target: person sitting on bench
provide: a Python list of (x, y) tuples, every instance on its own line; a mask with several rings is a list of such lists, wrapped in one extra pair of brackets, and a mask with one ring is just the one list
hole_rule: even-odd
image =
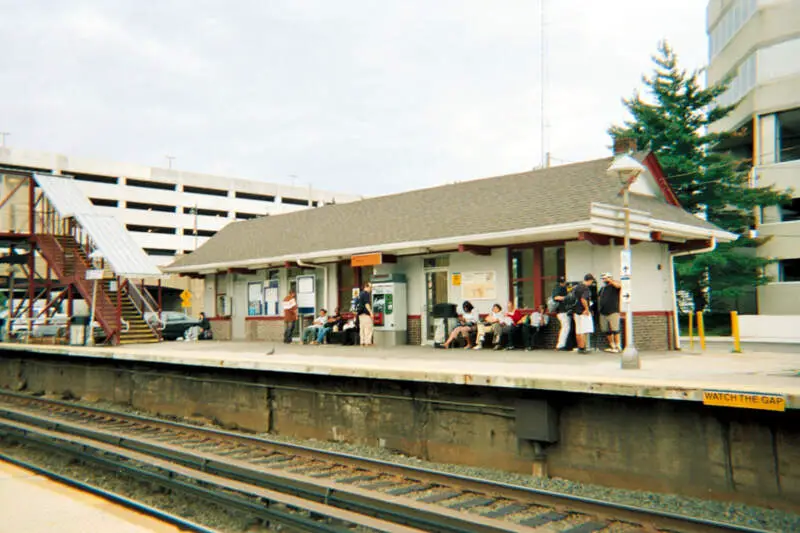
[(527, 351), (531, 351), (536, 348), (535, 344), (541, 330), (544, 327), (549, 323), (549, 317), (546, 311), (545, 305), (541, 304), (532, 314), (528, 316), (528, 320), (523, 327), (523, 342)]
[(336, 307), (333, 314), (329, 315), (324, 325), (319, 330), (317, 337), (317, 344), (322, 344), (327, 342), (327, 337), (330, 332), (334, 330), (339, 331), (343, 325), (344, 321), (341, 315), (339, 307)]
[(322, 331), (323, 327), (327, 322), (327, 311), (324, 309), (320, 309), (320, 314), (314, 321), (314, 322), (303, 331), (302, 343), (307, 345), (310, 341), (314, 345), (319, 343), (315, 340), (310, 339), (316, 339), (320, 331)]
[(502, 312), (502, 307), (497, 303), (492, 306), (492, 311), (485, 319), (483, 323), (478, 323), (477, 328), (477, 334), (478, 336), (476, 344), (473, 349), (478, 350), (482, 349), (482, 345), (484, 341), (486, 332), (491, 330), (493, 334), (493, 338), (494, 350), (502, 350), (501, 339), (506, 327), (504, 323), (507, 319)]
[(462, 306), (464, 312), (459, 318), (461, 325), (453, 330), (446, 342), (442, 345), (445, 349), (449, 348), (450, 344), (456, 340), (460, 334), (466, 339), (466, 349), (472, 348), (471, 334), (476, 331), (479, 320), (479, 313), (469, 301), (465, 301)]

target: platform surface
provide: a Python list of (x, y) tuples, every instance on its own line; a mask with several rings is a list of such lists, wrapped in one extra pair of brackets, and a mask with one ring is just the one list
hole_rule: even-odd
[(703, 401), (703, 391), (718, 390), (781, 395), (786, 398), (786, 408), (800, 409), (800, 352), (747, 351), (741, 354), (732, 354), (728, 346), (710, 345), (704, 353), (676, 352), (648, 352), (641, 354), (641, 370), (621, 370), (619, 355), (600, 352), (585, 354), (551, 351), (435, 350), (429, 347), (405, 346), (389, 348), (329, 345), (319, 346), (290, 345), (256, 342), (203, 341), (199, 342), (165, 342), (157, 344), (99, 347), (0, 344), (0, 350), (31, 351), (69, 357), (84, 357), (222, 368), (249, 369), (270, 372), (279, 372), (516, 388), (522, 388), (694, 401)]
[(0, 533), (84, 533), (88, 531), (123, 533), (177, 532), (182, 530), (169, 524), (118, 505), (105, 499), (56, 482), (28, 470), (0, 461), (0, 513), (4, 517), (0, 521)]

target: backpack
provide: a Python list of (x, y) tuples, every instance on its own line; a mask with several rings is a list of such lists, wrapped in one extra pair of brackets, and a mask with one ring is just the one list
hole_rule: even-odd
[(573, 289), (569, 291), (564, 300), (564, 304), (566, 313), (570, 314), (574, 314), (578, 307), (579, 302), (577, 297), (576, 292), (573, 287)]
[(557, 312), (559, 302), (558, 302), (551, 296), (547, 301), (547, 309), (549, 313), (553, 313)]

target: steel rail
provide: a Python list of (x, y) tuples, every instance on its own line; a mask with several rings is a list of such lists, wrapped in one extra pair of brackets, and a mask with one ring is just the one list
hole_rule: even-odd
[(8, 463), (46, 477), (56, 482), (73, 487), (83, 492), (92, 494), (127, 508), (158, 519), (162, 521), (176, 526), (184, 530), (200, 533), (218, 533), (218, 531), (137, 501), (103, 489), (99, 487), (64, 476), (53, 471), (16, 458), (0, 452), (0, 461)]
[[(327, 505), (256, 487), (176, 464), (147, 455), (83, 437), (61, 434), (56, 431), (18, 422), (0, 420), (0, 431), (48, 447), (59, 453), (69, 452), (85, 460), (119, 471), (124, 471), (133, 476), (171, 489), (175, 489), (239, 511), (290, 527), (295, 531), (302, 531), (310, 533), (341, 533), (349, 530), (340, 526), (327, 524), (301, 515), (271, 508), (272, 503), (305, 511), (313, 515), (389, 533), (422, 533), (422, 530), (402, 526)], [(250, 498), (232, 496), (230, 492), (242, 494)], [(137, 466), (131, 462), (136, 462), (147, 466)], [(152, 467), (164, 473), (152, 472)]]
[(371, 470), (413, 478), (432, 483), (519, 500), (533, 504), (551, 507), (569, 507), (570, 511), (598, 516), (610, 520), (646, 524), (655, 528), (691, 533), (710, 532), (770, 533), (764, 530), (669, 512), (594, 499), (580, 496), (448, 473), (427, 468), (398, 464), (387, 461), (309, 447), (218, 429), (86, 406), (58, 400), (46, 400), (8, 391), (0, 391), (0, 395), (24, 401), (81, 410), (99, 415), (153, 425), (169, 429), (223, 437), (233, 442), (238, 442), (270, 448), (279, 453), (351, 465), (363, 469)]

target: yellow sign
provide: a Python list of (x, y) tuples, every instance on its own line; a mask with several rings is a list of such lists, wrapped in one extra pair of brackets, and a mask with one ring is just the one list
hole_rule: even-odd
[(373, 253), (367, 254), (355, 255), (351, 256), (351, 267), (359, 267), (379, 265), (382, 264), (382, 253)]
[(451, 282), (452, 286), (461, 286), (461, 284), (462, 278), (460, 273), (453, 273), (451, 276)]
[(786, 404), (786, 400), (784, 396), (771, 394), (751, 393), (732, 391), (718, 391), (711, 390), (707, 391), (703, 391), (703, 405), (753, 409), (777, 411), (785, 411)]
[(180, 294), (181, 302), (181, 306), (185, 308), (191, 307), (191, 301), (192, 295), (190, 291), (186, 290), (185, 290)]

